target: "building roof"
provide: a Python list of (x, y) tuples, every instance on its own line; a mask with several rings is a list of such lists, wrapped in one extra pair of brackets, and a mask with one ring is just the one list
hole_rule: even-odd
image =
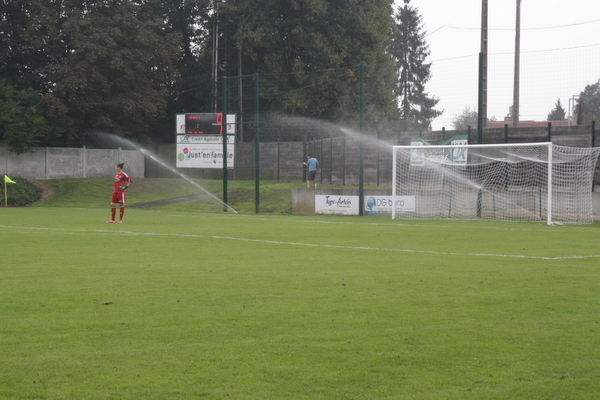
[[(526, 120), (518, 122), (518, 127), (540, 127), (540, 128), (548, 126), (548, 123), (551, 123), (553, 127), (564, 126), (576, 125), (576, 122), (567, 120), (545, 121), (537, 121)], [(505, 124), (512, 128), (512, 119), (501, 121), (487, 121), (485, 128), (504, 128)]]

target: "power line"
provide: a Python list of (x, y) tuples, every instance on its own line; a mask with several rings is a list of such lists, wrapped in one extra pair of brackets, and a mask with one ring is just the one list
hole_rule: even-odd
[[(521, 28), (521, 30), (539, 30), (556, 29), (569, 27), (582, 25), (600, 22), (600, 19), (593, 20), (573, 23), (569, 24), (552, 26), (543, 27)], [(427, 35), (428, 36), (438, 31), (443, 28), (453, 29), (460, 30), (480, 30), (480, 27), (462, 27), (447, 25), (443, 25), (438, 28), (432, 32)], [(516, 28), (488, 28), (489, 30), (502, 31), (514, 31)]]
[[(521, 51), (521, 54), (523, 54), (559, 51), (576, 49), (600, 46), (600, 42), (595, 44), (585, 45), (568, 47), (549, 49), (539, 50)], [(477, 57), (478, 55), (477, 53), (468, 54), (452, 57), (437, 59), (430, 60), (430, 62), (443, 61), (459, 59), (464, 58), (468, 58)], [(513, 52), (501, 52), (497, 53), (489, 53), (489, 55), (502, 55), (513, 54)]]

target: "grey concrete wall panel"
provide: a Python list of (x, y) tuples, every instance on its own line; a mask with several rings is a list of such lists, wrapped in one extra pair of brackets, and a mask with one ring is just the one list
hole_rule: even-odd
[(46, 156), (46, 148), (34, 148), (33, 151), (18, 155), (9, 151), (7, 154), (7, 175), (11, 177), (19, 177), (29, 179), (46, 179), (46, 164), (45, 160)]
[(83, 160), (84, 149), (74, 148), (46, 148), (46, 162), (47, 166), (46, 171), (46, 179), (59, 179), (72, 178), (75, 174), (79, 177), (83, 176), (84, 167)]
[(115, 172), (115, 167), (119, 160), (119, 149), (113, 149), (103, 150), (95, 149), (87, 149), (86, 152), (87, 167), (86, 169), (88, 178), (112, 178)]

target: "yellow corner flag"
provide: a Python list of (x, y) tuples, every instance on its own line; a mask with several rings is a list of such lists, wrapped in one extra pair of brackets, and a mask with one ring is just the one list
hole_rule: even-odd
[(15, 184), (17, 182), (15, 182), (6, 175), (5, 175), (4, 179), (5, 183), (11, 183)]

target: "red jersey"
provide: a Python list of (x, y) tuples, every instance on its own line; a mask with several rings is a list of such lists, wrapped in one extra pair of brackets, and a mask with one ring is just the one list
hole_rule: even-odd
[(125, 186), (127, 182), (133, 183), (133, 180), (124, 172), (120, 172), (115, 175), (114, 180), (114, 192), (116, 192), (121, 191), (118, 189), (122, 186)]

